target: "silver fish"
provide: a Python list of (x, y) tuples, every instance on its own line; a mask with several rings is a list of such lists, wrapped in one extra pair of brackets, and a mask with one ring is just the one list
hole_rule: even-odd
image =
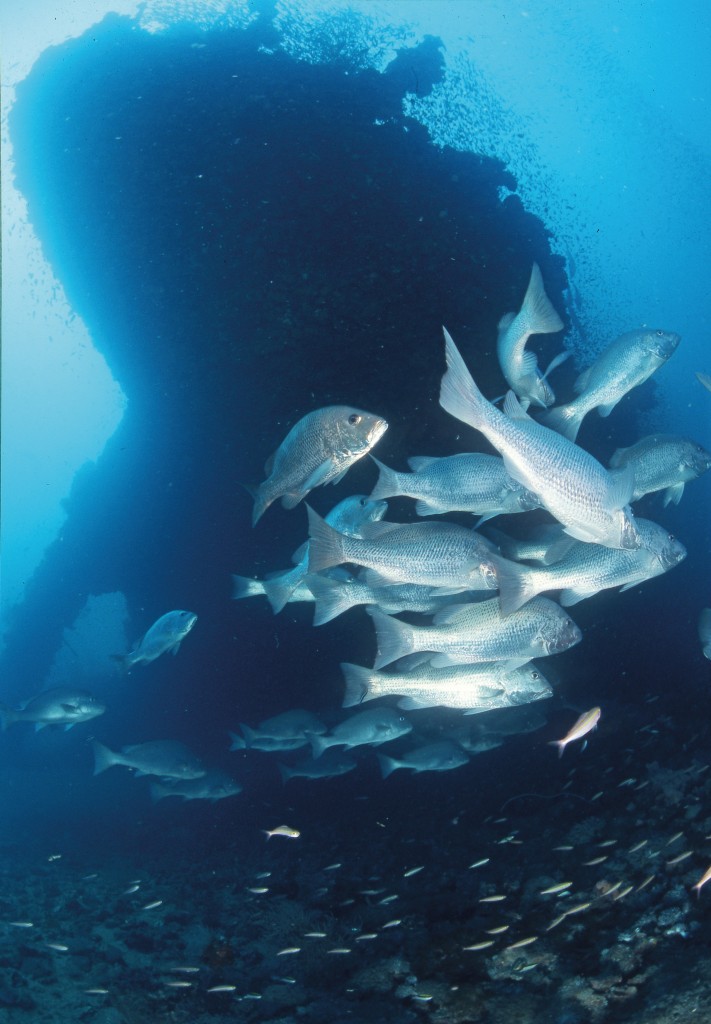
[(134, 769), (138, 775), (154, 775), (164, 778), (171, 778), (185, 780), (198, 779), (206, 775), (206, 769), (200, 760), (186, 747), (178, 741), (153, 741), (124, 747), (120, 753), (115, 752), (97, 741), (92, 741), (95, 760), (95, 776), (115, 765), (126, 766)]
[(313, 624), (317, 626), (326, 623), (351, 608), (360, 605), (376, 605), (389, 615), (405, 611), (432, 613), (452, 602), (449, 594), (438, 594), (428, 585), (407, 583), (373, 586), (362, 580), (354, 578), (337, 580), (321, 574), (307, 576), (306, 582), (311, 590), (315, 603)]
[(443, 771), (452, 770), (469, 762), (469, 756), (460, 746), (449, 740), (444, 740), (417, 748), (397, 759), (381, 754), (377, 755), (382, 777), (386, 778), (395, 771), (399, 769), (410, 769), (417, 773), (428, 771)]
[(62, 725), (67, 729), (78, 723), (90, 720), (103, 714), (106, 709), (105, 705), (90, 693), (80, 689), (64, 687), (46, 690), (25, 702), (16, 710), (0, 703), (0, 715), (3, 730), (15, 722), (27, 722), (34, 723), (36, 732), (48, 725)]
[(509, 476), (500, 457), (477, 453), (462, 453), (444, 458), (415, 457), (407, 460), (413, 473), (396, 472), (375, 459), (380, 475), (371, 497), (382, 498), (401, 495), (417, 499), (415, 508), (418, 515), (425, 516), (455, 511), (470, 512), (481, 517), (478, 524), (497, 515), (521, 512), (540, 507), (538, 499)]
[(711, 608), (703, 608), (700, 614), (698, 626), (699, 639), (700, 639), (704, 656), (711, 661)]
[(357, 762), (347, 755), (333, 750), (329, 750), (316, 760), (311, 759), (299, 762), (295, 765), (277, 764), (284, 784), (292, 778), (316, 779), (333, 777), (348, 773), (357, 767)]
[(182, 641), (194, 626), (197, 621), (197, 615), (191, 612), (182, 610), (176, 610), (167, 613), (159, 618), (149, 629), (130, 653), (123, 655), (112, 655), (113, 659), (120, 662), (126, 670), (139, 663), (149, 663), (169, 651), (175, 656), (178, 652)]
[(169, 783), (165, 782), (152, 782), (150, 786), (151, 797), (154, 802), (171, 797), (177, 797), (184, 800), (207, 800), (213, 802), (231, 797), (240, 793), (243, 787), (224, 773), (216, 771), (210, 771), (200, 778), (189, 780), (175, 780)]
[(452, 415), (483, 433), (502, 454), (508, 472), (526, 488), (537, 495), (546, 509), (564, 525), (566, 532), (577, 539), (613, 547), (633, 548), (640, 545), (628, 504), (633, 488), (632, 471), (621, 471), (614, 477), (592, 456), (552, 430), (535, 422), (523, 412), (512, 392), (507, 394), (504, 415), (481, 394), (448, 332), (444, 330), (448, 368), (441, 385), (440, 405)]
[[(327, 523), (344, 535), (360, 537), (363, 524), (381, 521), (387, 510), (387, 502), (357, 495), (345, 499), (333, 508), (324, 518)], [(308, 572), (309, 558), (309, 542), (307, 541), (297, 553), (299, 557), (297, 564), (291, 569), (281, 574), (271, 576), (263, 582), (264, 591), (275, 615), (292, 599), (295, 590), (303, 581)]]
[(246, 738), (251, 741), (260, 738), (289, 739), (302, 737), (308, 734), (321, 734), (327, 732), (326, 728), (320, 720), (314, 713), (304, 709), (293, 709), (264, 720), (254, 727), (241, 726), (243, 733), (246, 729)]
[(309, 413), (297, 422), (265, 466), (267, 478), (256, 490), (252, 521), (254, 525), (273, 501), (281, 497), (283, 507), (289, 509), (294, 507), (315, 487), (339, 481), (350, 467), (373, 447), (387, 429), (387, 422), (380, 417), (348, 406), (329, 406)]
[(546, 379), (553, 369), (570, 355), (567, 351), (554, 359), (544, 374), (540, 372), (535, 354), (525, 350), (526, 344), (531, 335), (553, 333), (563, 330), (563, 322), (553, 307), (545, 292), (541, 273), (538, 265), (534, 262), (528, 287), (521, 308), (517, 314), (507, 313), (500, 321), (498, 327), (497, 353), (502, 372), (509, 386), (522, 402), (545, 408), (553, 404), (555, 396)]
[(507, 615), (518, 609), (535, 595), (549, 591), (560, 591), (558, 599), (561, 605), (568, 607), (603, 590), (619, 587), (624, 591), (642, 582), (662, 574), (682, 562), (687, 553), (683, 545), (659, 525), (638, 517), (635, 521), (642, 545), (633, 550), (606, 548), (600, 545), (576, 542), (559, 561), (547, 566), (524, 566), (501, 558), (495, 562), (500, 589), (500, 601), (502, 612)]
[(671, 502), (678, 504), (683, 494), (685, 483), (699, 477), (711, 467), (711, 454), (699, 444), (686, 438), (668, 434), (656, 434), (645, 437), (630, 447), (618, 449), (610, 460), (610, 467), (616, 469), (631, 465), (634, 472), (634, 490), (632, 496), (633, 502), (649, 493), (664, 490), (664, 506)]
[(344, 746), (348, 749), (363, 745), (380, 745), (407, 734), (412, 730), (412, 725), (403, 715), (392, 709), (384, 707), (358, 713), (338, 724), (328, 735), (311, 737), (313, 758), (317, 758), (331, 746)]
[(231, 751), (251, 749), (266, 752), (282, 752), (296, 750), (308, 746), (310, 740), (305, 735), (288, 737), (252, 736), (250, 728), (242, 724), (243, 736), (231, 731), (229, 733), (231, 742), (229, 749)]
[(711, 392), (711, 375), (701, 371), (697, 371), (696, 376), (698, 380), (707, 390)]
[(377, 655), (374, 666), (378, 669), (408, 654), (423, 651), (436, 651), (430, 661), (434, 667), (492, 661), (505, 661), (511, 669), (522, 666), (532, 659), (561, 652), (578, 643), (582, 637), (580, 630), (560, 606), (546, 598), (538, 597), (509, 616), (502, 616), (498, 598), (465, 605), (454, 605), (435, 615), (432, 626), (416, 626), (385, 615), (375, 609), (369, 609), (377, 634)]
[(592, 365), (575, 380), (574, 389), (578, 397), (568, 404), (557, 407), (548, 414), (545, 421), (548, 426), (560, 432), (570, 440), (575, 441), (582, 420), (592, 409), (597, 408), (601, 416), (607, 417), (622, 398), (634, 388), (645, 382), (653, 373), (671, 357), (680, 342), (680, 336), (676, 333), (646, 328), (624, 333), (603, 350)]
[(384, 696), (398, 696), (397, 705), (404, 710), (441, 706), (479, 712), (509, 706), (550, 695), (552, 691), (539, 671), (530, 665), (509, 671), (504, 663), (459, 664), (440, 668), (433, 667), (430, 662), (430, 654), (425, 654), (423, 662), (406, 670), (386, 673), (347, 663), (340, 664), (346, 682), (343, 706), (347, 707)]
[(374, 585), (391, 583), (414, 583), (446, 588), (451, 591), (496, 589), (496, 579), (490, 564), (491, 545), (474, 531), (453, 523), (437, 522), (419, 522), (407, 524), (372, 523), (362, 528), (363, 539), (349, 538), (333, 529), (308, 506), (310, 536), (309, 571), (316, 572), (347, 561), (367, 567), (366, 581)]

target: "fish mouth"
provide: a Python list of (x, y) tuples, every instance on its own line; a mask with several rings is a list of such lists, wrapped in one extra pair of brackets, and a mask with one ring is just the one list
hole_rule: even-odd
[(367, 441), (372, 447), (381, 438), (388, 428), (388, 422), (384, 419), (377, 419), (367, 434)]
[(687, 550), (680, 545), (663, 549), (658, 556), (660, 563), (665, 571), (673, 568), (686, 558)]
[(582, 640), (582, 631), (572, 621), (569, 626), (564, 627), (559, 633), (550, 639), (545, 641), (545, 645), (546, 649), (549, 654), (562, 653), (578, 643)]
[(662, 332), (662, 336), (655, 339), (654, 352), (658, 357), (666, 360), (674, 353), (680, 342), (681, 336), (673, 332)]

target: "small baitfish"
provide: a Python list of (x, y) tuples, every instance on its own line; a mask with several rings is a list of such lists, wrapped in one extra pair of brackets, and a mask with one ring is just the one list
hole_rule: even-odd
[(562, 739), (555, 741), (550, 741), (550, 745), (558, 746), (559, 757), (561, 757), (566, 746), (571, 742), (581, 739), (597, 727), (601, 714), (601, 708), (595, 707), (580, 716), (568, 733)]

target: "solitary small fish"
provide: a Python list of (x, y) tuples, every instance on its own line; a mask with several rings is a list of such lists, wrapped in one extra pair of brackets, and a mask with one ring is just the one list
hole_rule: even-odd
[(711, 392), (711, 375), (705, 373), (700, 371), (696, 371), (696, 376), (698, 380), (707, 390)]
[(264, 832), (268, 839), (274, 836), (281, 836), (294, 839), (299, 838), (301, 834), (299, 831), (287, 825), (280, 825), (271, 830), (261, 830)]
[(253, 493), (255, 500), (252, 521), (254, 526), (266, 510), (277, 498), (281, 498), (283, 507), (291, 510), (315, 487), (339, 481), (351, 465), (369, 452), (389, 426), (385, 420), (372, 414), (347, 406), (330, 406), (308, 413), (296, 423), (265, 466), (267, 478)]
[(140, 663), (150, 663), (169, 650), (175, 656), (178, 652), (182, 641), (194, 626), (197, 621), (197, 615), (190, 611), (176, 610), (165, 614), (156, 621), (129, 653), (112, 655), (112, 659), (120, 663), (128, 671), (134, 665)]
[(582, 738), (595, 729), (600, 718), (601, 710), (599, 707), (595, 707), (580, 716), (568, 733), (562, 739), (554, 741), (550, 741), (549, 745), (554, 745), (558, 747), (559, 753), (559, 757), (561, 757), (567, 744), (571, 742)]
[(711, 608), (703, 608), (700, 614), (698, 626), (698, 632), (702, 647), (703, 654), (707, 659), (711, 660)]

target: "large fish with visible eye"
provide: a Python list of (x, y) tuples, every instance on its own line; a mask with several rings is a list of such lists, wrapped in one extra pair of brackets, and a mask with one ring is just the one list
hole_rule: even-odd
[(107, 708), (91, 694), (83, 690), (65, 687), (48, 689), (27, 701), (17, 710), (0, 703), (0, 719), (3, 731), (8, 725), (18, 722), (29, 722), (35, 724), (35, 730), (52, 725), (62, 725), (67, 729), (76, 724), (90, 720), (104, 713)]
[(272, 457), (266, 462), (267, 479), (253, 491), (255, 501), (252, 520), (254, 526), (265, 511), (276, 499), (281, 498), (283, 507), (291, 510), (315, 487), (340, 481), (350, 466), (369, 452), (387, 429), (388, 423), (382, 418), (355, 408), (338, 405), (315, 410), (303, 417), (294, 425)]
[(444, 330), (448, 369), (441, 383), (440, 405), (453, 416), (480, 431), (502, 455), (508, 473), (527, 489), (537, 495), (544, 507), (564, 525), (566, 532), (577, 539), (617, 548), (637, 548), (640, 542), (628, 504), (634, 487), (633, 473), (630, 469), (611, 474), (591, 455), (556, 432), (532, 420), (522, 409), (512, 391), (506, 395), (505, 415), (482, 395), (471, 376), (450, 335)]
[(643, 438), (630, 447), (618, 449), (610, 459), (610, 467), (617, 470), (631, 464), (634, 472), (634, 488), (632, 502), (655, 491), (664, 491), (664, 506), (671, 502), (678, 504), (683, 494), (685, 483), (697, 478), (711, 467), (711, 454), (699, 444), (689, 439), (673, 435), (655, 434)]
[(163, 654), (169, 651), (176, 655), (184, 638), (194, 626), (197, 621), (197, 614), (183, 610), (174, 610), (163, 615), (154, 623), (129, 653), (111, 655), (112, 659), (120, 663), (127, 671), (135, 664), (152, 662)]
[(601, 417), (607, 417), (623, 397), (631, 390), (644, 382), (672, 356), (680, 341), (680, 335), (662, 330), (641, 329), (624, 333), (603, 350), (593, 364), (578, 377), (573, 385), (578, 397), (568, 404), (559, 406), (551, 411), (544, 419), (547, 425), (561, 433), (571, 441), (575, 441), (582, 420), (592, 409), (597, 408)]

